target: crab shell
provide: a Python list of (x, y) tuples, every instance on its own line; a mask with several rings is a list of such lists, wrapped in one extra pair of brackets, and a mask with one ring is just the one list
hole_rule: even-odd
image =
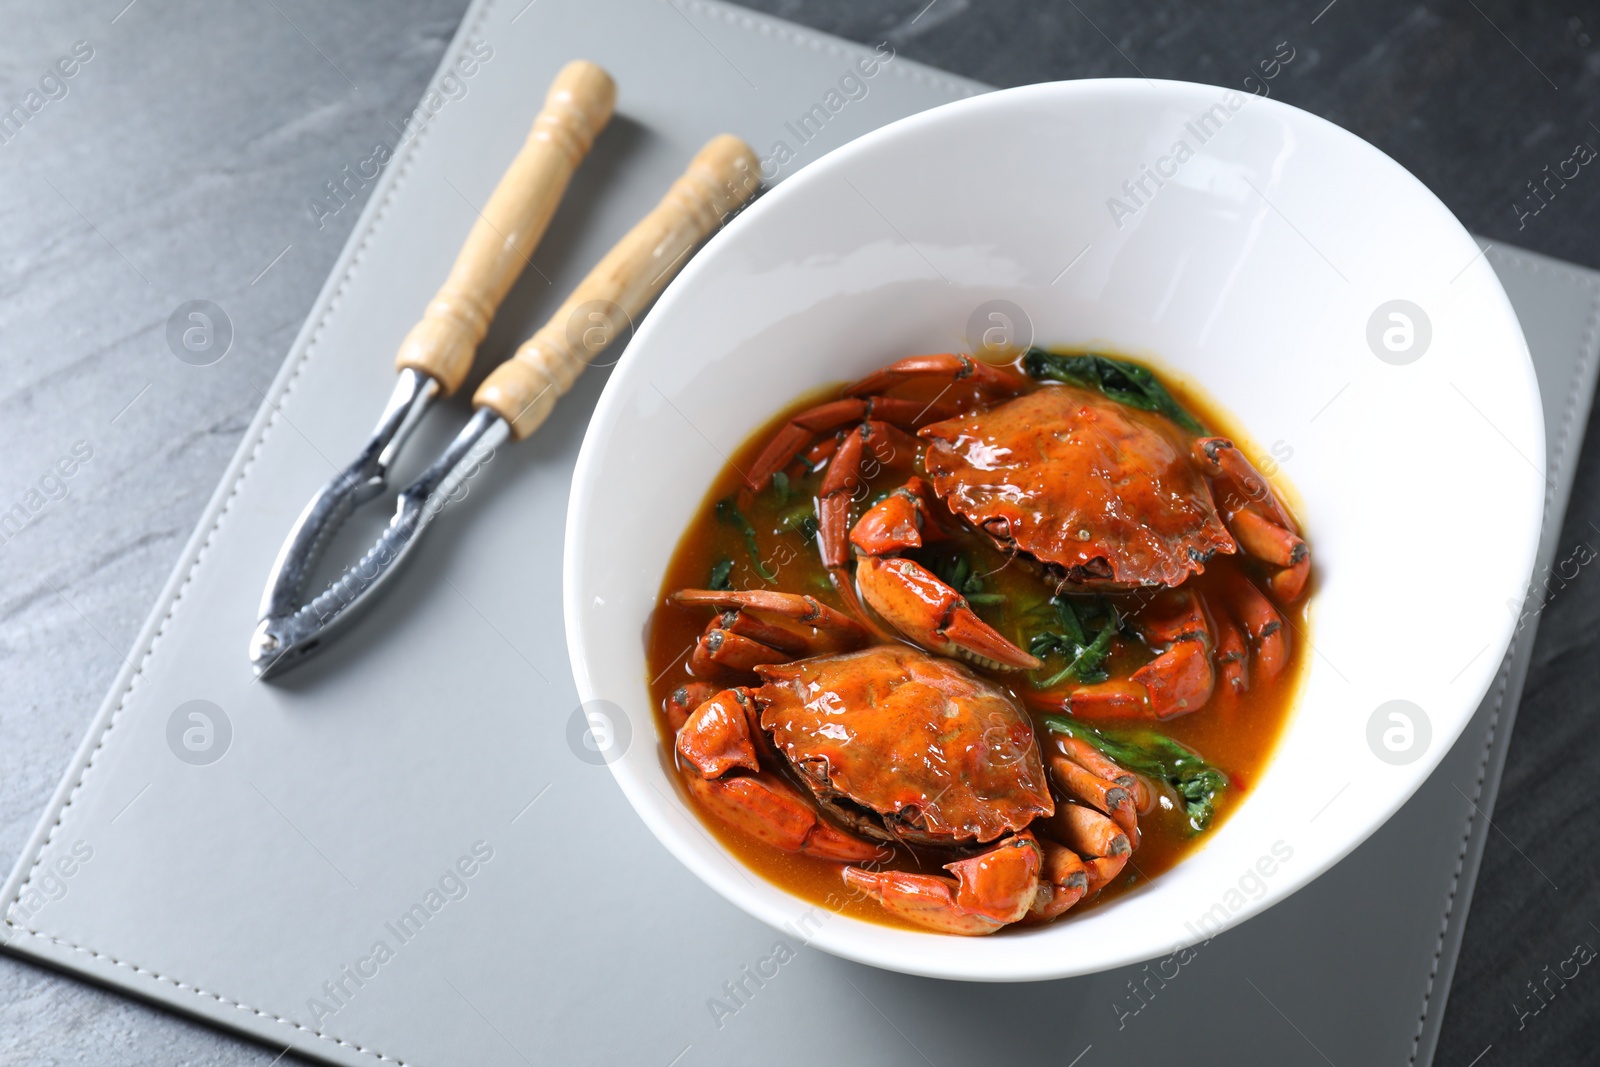
[(861, 651), (756, 667), (766, 684), (758, 691), (762, 725), (776, 748), (822, 805), (852, 830), (874, 838), (945, 847), (989, 842), (1053, 814), (1054, 806), (1030, 719), (1006, 693), (956, 663), (901, 645), (884, 645)]
[(1159, 414), (1134, 409), (1073, 385), (1048, 385), (1026, 395), (923, 427), (919, 432), (929, 443), (923, 460), (935, 490), (952, 512), (1044, 563), (1061, 569), (1066, 584), (1108, 592), (1155, 585), (1176, 586), (1200, 571), (1215, 552), (1235, 553), (1238, 546), (1218, 515), (1207, 478), (1191, 459), (1191, 437)]

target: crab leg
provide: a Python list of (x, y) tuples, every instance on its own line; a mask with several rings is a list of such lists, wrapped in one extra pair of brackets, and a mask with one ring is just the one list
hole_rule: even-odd
[(1214, 688), (1215, 675), (1210, 654), (1201, 640), (1186, 639), (1175, 643), (1127, 679), (1117, 679), (1076, 687), (1068, 692), (1063, 703), (1075, 714), (1114, 719), (1137, 718), (1165, 719), (1197, 710), (1208, 700)]
[(1260, 677), (1270, 681), (1280, 673), (1287, 661), (1289, 653), (1288, 637), (1282, 617), (1267, 598), (1247, 580), (1241, 580), (1236, 583), (1236, 606), (1241, 624), (1253, 642), (1257, 669)]
[(1037, 896), (1042, 853), (1038, 841), (1027, 832), (1005, 839), (988, 851), (944, 866), (955, 877), (845, 867), (843, 873), (846, 883), (879, 901), (886, 910), (900, 918), (941, 932), (984, 936), (1025, 917)]
[(1268, 586), (1281, 603), (1293, 603), (1302, 593), (1310, 571), (1310, 550), (1301, 538), (1275, 523), (1248, 504), (1227, 518), (1227, 522), (1236, 539), (1248, 554), (1278, 568), (1268, 579)]
[(948, 410), (916, 401), (885, 397), (854, 395), (808, 409), (795, 416), (778, 431), (747, 473), (746, 484), (751, 491), (758, 492), (766, 486), (774, 474), (788, 465), (818, 434), (866, 419), (874, 419), (911, 428), (924, 421), (935, 421), (949, 414)]
[(1096, 893), (1120, 874), (1128, 862), (1131, 853), (1125, 853), (1117, 856), (1097, 857), (1085, 861), (1089, 895)]
[(1310, 557), (1308, 549), (1289, 567), (1274, 572), (1267, 580), (1267, 584), (1278, 601), (1283, 604), (1292, 604), (1302, 595), (1310, 573)]
[(1117, 856), (1132, 852), (1132, 843), (1125, 832), (1107, 815), (1085, 804), (1068, 801), (1058, 806), (1056, 813), (1047, 820), (1046, 825), (1052, 832), (1052, 836), (1081, 855), (1089, 857)]
[(677, 733), (676, 746), (679, 755), (704, 778), (719, 778), (736, 767), (756, 772), (761, 768), (752, 736), (759, 735), (756, 707), (751, 689), (741, 687), (724, 690), (699, 705), (689, 716)]
[(1226, 476), (1234, 482), (1248, 499), (1269, 504), (1278, 525), (1292, 532), (1297, 530), (1296, 524), (1266, 479), (1229, 439), (1221, 437), (1205, 437), (1194, 440), (1191, 452), (1195, 460), (1214, 477), (1220, 475)]
[(707, 633), (719, 629), (751, 639), (778, 651), (797, 657), (833, 650), (830, 646), (830, 636), (819, 631), (809, 635), (773, 621), (762, 619), (753, 613), (738, 609), (728, 609), (717, 615), (707, 627)]
[(869, 451), (880, 466), (885, 468), (908, 469), (913, 468), (921, 452), (921, 444), (917, 439), (891, 421), (870, 418), (863, 421), (859, 428), (865, 448)]
[(825, 566), (832, 570), (844, 568), (849, 561), (850, 505), (862, 484), (861, 467), (865, 455), (870, 452), (875, 461), (886, 467), (908, 459), (914, 462), (918, 452), (916, 440), (887, 423), (869, 419), (846, 436), (830, 462), (818, 498), (819, 544)]
[(817, 539), (822, 560), (835, 590), (848, 608), (881, 639), (890, 636), (874, 625), (861, 603), (849, 571), (849, 548), (848, 537), (850, 504), (857, 486), (863, 441), (859, 428), (845, 437), (830, 461), (817, 501), (818, 532)]
[(864, 399), (851, 398), (826, 403), (800, 413), (782, 427), (759, 456), (746, 476), (746, 484), (753, 493), (765, 488), (773, 474), (787, 466), (818, 433), (857, 421), (867, 412), (869, 405)]
[[(677, 733), (677, 752), (698, 774), (685, 777), (688, 790), (711, 812), (726, 823), (784, 851), (804, 853), (843, 862), (862, 862), (882, 856), (882, 849), (850, 836), (821, 820), (798, 792), (760, 769), (756, 739), (765, 739), (759, 725), (757, 704), (750, 689), (727, 689), (698, 705)], [(754, 772), (751, 776), (729, 777), (736, 768)]]
[(1217, 636), (1216, 658), (1218, 678), (1223, 691), (1237, 695), (1248, 690), (1247, 651), (1243, 634), (1238, 625), (1226, 611), (1214, 611)]
[(848, 536), (850, 504), (859, 482), (859, 470), (863, 444), (859, 428), (845, 437), (830, 462), (817, 499), (818, 543), (824, 566), (832, 572), (842, 571), (849, 562)]
[(1246, 553), (1280, 568), (1290, 568), (1306, 557), (1308, 550), (1303, 540), (1266, 516), (1252, 505), (1246, 505), (1233, 513), (1228, 520), (1229, 527)]
[(847, 395), (856, 396), (879, 393), (910, 381), (947, 379), (951, 385), (967, 382), (986, 392), (1005, 396), (1021, 394), (1028, 384), (1013, 371), (1004, 370), (962, 354), (947, 353), (911, 357), (900, 360), (856, 382), (846, 390)]
[(762, 612), (810, 626), (841, 639), (859, 642), (865, 640), (870, 634), (861, 624), (847, 615), (807, 595), (765, 590), (730, 591), (683, 589), (670, 594), (675, 603)]
[(1150, 712), (1159, 720), (1197, 710), (1208, 701), (1213, 691), (1215, 677), (1208, 639), (1197, 636), (1187, 636), (1173, 643), (1154, 660), (1134, 673), (1131, 680), (1145, 687), (1149, 695)]
[(811, 471), (819, 470), (824, 463), (832, 457), (837, 450), (840, 442), (838, 436), (830, 436), (819, 441), (806, 451), (804, 462)]

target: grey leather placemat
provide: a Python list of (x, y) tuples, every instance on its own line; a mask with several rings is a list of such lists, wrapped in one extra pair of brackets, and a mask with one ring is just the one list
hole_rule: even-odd
[[(1483, 835), (1536, 617), (1524, 630), (1490, 697), (1428, 785), (1363, 848), (1291, 900), (1179, 960), (1074, 980), (1015, 987), (945, 983), (878, 972), (826, 956), (745, 917), (695, 881), (644, 832), (603, 769), (578, 759), (565, 738), (574, 704), (558, 608), (562, 527), (570, 468), (604, 372), (583, 379), (536, 438), (499, 456), (437, 524), (399, 588), (337, 650), (277, 687), (252, 683), (243, 655), (264, 575), (281, 538), (310, 491), (357, 447), (388, 390), (392, 351), (432, 291), (561, 63), (581, 53), (613, 70), (622, 88), (618, 119), (602, 138), (486, 345), (486, 362), (507, 355), (713, 133), (728, 129), (752, 141), (777, 179), (867, 129), (982, 88), (885, 55), (868, 79), (840, 82), (869, 51), (713, 4), (492, 0), (470, 8), (441, 75), (466, 51), (493, 54), (432, 97), (419, 132), (397, 149), (309, 320), (4, 893), (6, 947), (302, 1053), (339, 1063), (811, 1063), (821, 1046), (843, 1062), (934, 1063), (1035, 1057), (1048, 1062), (1361, 1063), (1427, 1061)], [(1499, 248), (1488, 253), (1522, 316), (1544, 389), (1552, 476), (1541, 566), (1549, 560), (1593, 386), (1598, 283), (1593, 273)], [(201, 764), (171, 736), (188, 701), (208, 700), (229, 723)], [(415, 463), (440, 447), (466, 409), (459, 401), (435, 412), (407, 453)]]

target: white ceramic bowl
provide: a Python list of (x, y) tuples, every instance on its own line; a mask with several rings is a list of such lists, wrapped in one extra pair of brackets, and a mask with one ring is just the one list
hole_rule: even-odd
[[(1110, 80), (1033, 85), (950, 104), (890, 125), (836, 151), (774, 188), (709, 243), (665, 293), (615, 369), (588, 430), (573, 483), (566, 539), (564, 612), (579, 694), (627, 709), (634, 742), (610, 767), (634, 808), (671, 852), (727, 899), (772, 925), (803, 929), (817, 947), (904, 973), (979, 980), (1043, 979), (1091, 972), (1164, 954), (1269, 907), (1349, 853), (1412, 795), (1461, 731), (1495, 675), (1535, 556), (1543, 497), (1543, 425), (1534, 373), (1512, 308), (1474, 241), (1427, 188), (1378, 150), (1330, 123), (1278, 102), (1196, 84)], [(1037, 929), (972, 939), (912, 932), (813, 912), (813, 906), (739, 869), (699, 825), (668, 778), (647, 692), (641, 635), (676, 542), (728, 453), (784, 403), (820, 384), (850, 379), (905, 354), (968, 349), (969, 319), (995, 298), (1024, 308), (1041, 345), (1101, 345), (1148, 356), (1216, 397), (1278, 461), (1299, 495), (1317, 566), (1309, 675), (1275, 758), (1242, 807), (1177, 868), (1102, 908)], [(1378, 708), (1399, 699), (1422, 709), (1409, 728)], [(1393, 300), (1410, 301), (1410, 350), (1405, 322), (1374, 313)]]

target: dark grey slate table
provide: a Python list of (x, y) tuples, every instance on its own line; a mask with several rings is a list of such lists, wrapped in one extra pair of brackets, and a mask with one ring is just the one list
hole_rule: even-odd
[[(11, 865), (356, 218), (358, 204), (316, 217), (306, 204), (404, 121), (465, 7), (459, 0), (317, 4), (307, 1), (92, 0), (72, 7), (6, 0), (0, 25), (0, 479), (0, 514), (22, 504), (27, 521), (0, 526), (0, 862)], [(1339, 122), (1387, 151), (1429, 184), (1474, 232), (1600, 268), (1600, 171), (1530, 191), (1585, 144), (1600, 148), (1600, 9), (1493, 0), (1404, 5), (1358, 0), (1281, 5), (1163, 0), (1153, 3), (908, 0), (874, 3), (752, 0), (751, 6), (866, 43), (889, 39), (904, 55), (995, 84), (1136, 73), (1258, 88)], [(1600, 828), (1588, 816), (1587, 787), (1600, 777), (1592, 701), (1600, 664), (1598, 580), (1583, 566), (1546, 607), (1436, 1060), (1449, 1067), (1587, 1062), (1600, 1037), (1600, 976), (1586, 965), (1534, 1015), (1528, 988), (1574, 956), (1574, 935), (1600, 948)], [(270, 1064), (278, 1054), (8, 957), (0, 957), (0, 1063)], [(166, 340), (168, 316), (191, 298), (225, 307), (235, 332), (228, 358), (202, 368), (175, 359)], [(1600, 433), (1591, 424), (1561, 545), (1600, 551)], [(2, 116), (35, 103), (22, 124)], [(1259, 63), (1281, 57), (1265, 85)], [(77, 454), (67, 479), (57, 461)]]

